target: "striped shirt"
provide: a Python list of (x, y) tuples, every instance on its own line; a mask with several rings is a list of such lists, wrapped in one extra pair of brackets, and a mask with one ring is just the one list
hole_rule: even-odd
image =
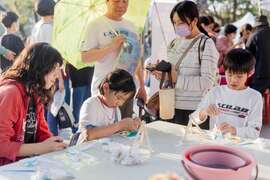
[[(201, 65), (199, 62), (199, 55), (198, 51), (199, 45), (200, 40), (197, 41), (185, 56), (180, 65), (176, 85), (176, 109), (189, 110), (195, 110), (200, 102), (203, 96), (216, 84), (217, 80), (217, 65), (219, 57), (219, 54), (212, 39), (207, 39), (205, 43), (205, 47), (203, 51), (201, 51)], [(168, 61), (174, 65), (176, 65), (180, 57), (187, 48), (193, 39), (182, 39), (178, 38), (174, 41), (174, 45), (168, 49)], [(204, 40), (202, 40), (200, 47), (202, 47)]]

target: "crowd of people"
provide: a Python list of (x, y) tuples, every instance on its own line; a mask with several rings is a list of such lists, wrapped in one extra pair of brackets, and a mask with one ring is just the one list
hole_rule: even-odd
[[(95, 63), (95, 67), (88, 67), (78, 70), (64, 60), (58, 50), (51, 47), (55, 0), (37, 0), (34, 7), (41, 20), (35, 24), (31, 35), (25, 42), (17, 35), (19, 18), (14, 12), (7, 12), (1, 20), (6, 29), (5, 34), (1, 36), (0, 52), (1, 56), (0, 97), (0, 144), (4, 147), (0, 149), (0, 165), (8, 164), (22, 158), (63, 149), (67, 147), (62, 137), (58, 136), (62, 128), (60, 110), (65, 104), (71, 108), (74, 121), (66, 128), (71, 128), (79, 143), (109, 136), (121, 131), (134, 131), (140, 127), (141, 119), (133, 116), (135, 98), (139, 98), (146, 102), (149, 97), (146, 92), (144, 75), (146, 70), (140, 58), (140, 41), (133, 23), (123, 17), (128, 8), (128, 0), (106, 0), (107, 10), (104, 14), (88, 24), (85, 36), (80, 48), (82, 61), (86, 63)], [(270, 30), (266, 15), (258, 17), (254, 26), (247, 24), (240, 28), (240, 40), (236, 40), (237, 27), (232, 24), (225, 25), (223, 35), (221, 35), (221, 28), (212, 16), (200, 16), (197, 5), (191, 1), (183, 1), (176, 4), (172, 10), (169, 18), (175, 31), (176, 37), (169, 45), (167, 51), (168, 56), (165, 60), (171, 64), (172, 81), (175, 86), (175, 115), (173, 119), (167, 120), (173, 123), (187, 125), (191, 116), (202, 129), (210, 129), (217, 128), (224, 134), (229, 134), (246, 138), (258, 138), (262, 127), (263, 107), (263, 96), (270, 86), (270, 50)], [(155, 70), (148, 74), (158, 79), (162, 78), (161, 72)], [(126, 42), (127, 36), (133, 39), (134, 45)], [(119, 62), (130, 62), (129, 66), (125, 67)], [(157, 60), (151, 60), (152, 67), (156, 66)]]

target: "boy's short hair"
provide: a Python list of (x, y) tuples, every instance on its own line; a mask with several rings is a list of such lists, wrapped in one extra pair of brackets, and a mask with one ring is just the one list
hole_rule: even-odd
[(10, 28), (14, 22), (17, 22), (19, 17), (18, 16), (16, 13), (9, 11), (9, 13), (8, 11), (4, 17), (3, 17), (2, 21), (3, 25), (7, 28)]
[(233, 49), (227, 53), (226, 57), (225, 55), (224, 63), (223, 63), (225, 71), (227, 71), (227, 70), (234, 73), (247, 73), (251, 72), (254, 68), (256, 62), (255, 58), (249, 51), (245, 49), (237, 48), (238, 49)]
[(35, 8), (36, 12), (41, 16), (49, 16), (54, 15), (54, 10), (55, 4), (56, 4), (54, 0), (37, 0), (37, 2)]
[(209, 21), (210, 24), (215, 23), (215, 21), (213, 17), (213, 16), (208, 15), (207, 17)]

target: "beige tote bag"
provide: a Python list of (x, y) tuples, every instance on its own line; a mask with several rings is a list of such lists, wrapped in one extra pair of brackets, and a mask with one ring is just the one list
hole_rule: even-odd
[[(159, 95), (159, 102), (160, 118), (164, 120), (166, 120), (173, 119), (173, 118), (175, 114), (175, 88), (173, 83), (172, 80), (171, 72), (165, 73), (165, 71), (162, 75), (160, 86)], [(179, 67), (182, 62), (182, 61), (189, 51), (197, 41), (199, 39), (204, 35), (200, 35), (195, 38), (192, 41), (184, 52), (180, 57), (176, 65), (176, 70), (178, 74), (179, 72)], [(163, 84), (165, 77), (166, 73), (168, 76), (168, 82), (170, 85), (168, 86), (166, 85), (164, 86), (168, 88), (163, 88)]]
[[(169, 73), (163, 73), (162, 75), (161, 86), (159, 92), (159, 106), (160, 114), (159, 114), (161, 119), (166, 120), (173, 119), (173, 118), (175, 114), (175, 89), (172, 80), (171, 72), (167, 72)], [(169, 84), (165, 85), (166, 88), (163, 88), (163, 83), (166, 75), (168, 75), (168, 79), (170, 79), (166, 82)]]

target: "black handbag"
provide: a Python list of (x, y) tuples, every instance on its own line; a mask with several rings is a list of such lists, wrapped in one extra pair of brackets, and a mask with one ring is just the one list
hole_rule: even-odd
[(74, 117), (70, 108), (65, 102), (61, 107), (58, 112), (57, 117), (59, 128), (60, 129), (70, 128), (72, 127), (74, 122), (75, 122)]

